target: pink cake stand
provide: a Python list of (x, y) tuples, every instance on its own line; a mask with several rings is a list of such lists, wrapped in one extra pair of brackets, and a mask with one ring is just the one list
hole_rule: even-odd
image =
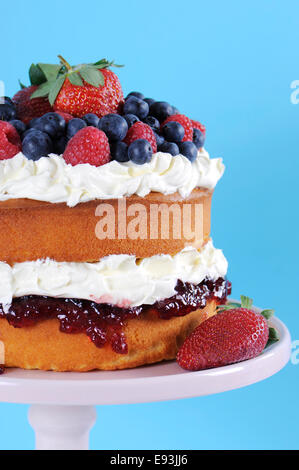
[(88, 449), (89, 433), (96, 420), (95, 405), (123, 404), (180, 399), (213, 394), (243, 387), (265, 379), (282, 369), (289, 360), (291, 348), (290, 334), (286, 326), (278, 318), (273, 318), (270, 323), (278, 330), (280, 341), (267, 348), (259, 357), (229, 366), (197, 372), (188, 372), (181, 369), (174, 361), (128, 370), (107, 372), (99, 371), (84, 373), (61, 373), (38, 371), (27, 371), (19, 369), (8, 369), (0, 378), (0, 401), (5, 402), (33, 404), (29, 410), (29, 421), (36, 434), (36, 450)]

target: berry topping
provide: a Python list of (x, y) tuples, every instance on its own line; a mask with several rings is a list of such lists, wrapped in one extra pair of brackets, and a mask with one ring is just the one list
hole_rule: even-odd
[(185, 133), (184, 127), (178, 122), (174, 121), (170, 121), (163, 125), (162, 130), (163, 135), (168, 142), (180, 142), (183, 140)]
[(141, 122), (137, 122), (131, 126), (124, 140), (125, 142), (128, 146), (133, 142), (138, 139), (144, 139), (148, 141), (151, 145), (153, 154), (157, 152), (157, 146), (156, 139), (155, 135), (153, 131), (148, 125)]
[(56, 111), (56, 114), (60, 115), (64, 120), (66, 124), (71, 120), (73, 119), (73, 116), (71, 114), (60, 111)]
[(85, 121), (88, 126), (98, 127), (100, 119), (97, 115), (93, 113), (90, 113), (83, 116), (83, 120)]
[(6, 121), (10, 121), (15, 119), (17, 115), (16, 109), (14, 103), (7, 97), (3, 97), (5, 98), (0, 98), (0, 120)]
[(149, 114), (149, 107), (147, 103), (141, 99), (134, 96), (130, 96), (125, 103), (123, 107), (123, 113), (126, 114), (133, 114), (137, 116), (138, 118), (143, 119)]
[(151, 127), (155, 132), (158, 132), (160, 129), (160, 124), (158, 120), (154, 117), (152, 116), (148, 116), (142, 121)]
[(173, 156), (179, 155), (180, 153), (179, 148), (177, 144), (172, 142), (165, 142), (160, 146), (159, 147), (159, 151), (170, 154)]
[(78, 131), (76, 135), (69, 141), (63, 156), (65, 160), (68, 164), (75, 165), (84, 163), (88, 163), (95, 166), (100, 166), (110, 162), (110, 151), (108, 139), (105, 133), (97, 128), (89, 126)]
[[(269, 328), (267, 322), (273, 311), (267, 310), (259, 314), (251, 310), (252, 300), (242, 296), (242, 304), (236, 305), (226, 305), (219, 307), (219, 313), (200, 324), (186, 340), (177, 355), (177, 361), (182, 368), (189, 370), (200, 370), (223, 366), (253, 358), (259, 355), (266, 346), (269, 338)], [(275, 335), (270, 334), (274, 341)]]
[(53, 141), (53, 152), (59, 155), (62, 155), (64, 152), (69, 139), (65, 136), (64, 135)]
[(206, 133), (206, 129), (204, 125), (197, 121), (193, 120), (191, 120), (193, 128), (195, 128), (201, 131), (204, 135), (205, 137)]
[(179, 143), (179, 149), (181, 154), (187, 158), (192, 162), (193, 162), (196, 160), (198, 152), (198, 150), (196, 146), (193, 142), (188, 142), (190, 141), (186, 142)]
[(127, 95), (126, 100), (133, 96), (142, 100), (144, 100), (144, 96), (143, 94), (139, 92), (138, 92), (135, 91), (131, 92)]
[(9, 123), (4, 121), (0, 121), (0, 160), (8, 159), (13, 157), (20, 152), (21, 148), (21, 140), (19, 135), (17, 131), (14, 126)]
[(168, 122), (170, 122), (174, 121), (182, 125), (185, 131), (185, 134), (183, 139), (181, 139), (185, 142), (186, 141), (191, 141), (192, 143), (193, 137), (193, 126), (191, 120), (186, 116), (182, 114), (173, 114), (164, 121), (161, 126), (161, 130)]
[(119, 162), (125, 162), (129, 161), (128, 150), (128, 146), (123, 142), (118, 142), (112, 142), (110, 145), (111, 154), (113, 159)]
[(193, 130), (193, 142), (196, 146), (198, 150), (199, 149), (203, 147), (205, 140), (205, 136), (199, 129), (195, 128)]
[(149, 107), (155, 102), (155, 100), (151, 98), (144, 98), (144, 101), (148, 103)]
[(58, 114), (53, 112), (50, 112), (35, 120), (30, 122), (30, 127), (41, 131), (48, 134), (52, 138), (61, 136), (65, 130), (65, 119)]
[(101, 130), (105, 132), (109, 140), (114, 141), (120, 141), (124, 139), (128, 131), (128, 125), (126, 120), (122, 116), (115, 114), (109, 114), (103, 117), (102, 117), (100, 121), (98, 126)]
[(165, 141), (164, 137), (161, 135), (155, 132), (154, 132), (156, 140), (158, 150), (160, 151), (160, 148)]
[(23, 140), (22, 145), (22, 149), (23, 153), (28, 159), (33, 160), (37, 160), (44, 156), (48, 156), (53, 150), (53, 144), (51, 139), (48, 134), (37, 129), (32, 129), (27, 132)]
[(47, 113), (52, 111), (52, 108), (47, 98), (41, 97), (31, 99), (32, 94), (37, 90), (38, 86), (29, 86), (31, 87), (24, 88), (15, 94), (13, 98), (13, 101), (16, 107), (17, 115), (18, 118), (27, 124), (34, 118), (40, 117)]
[(151, 145), (148, 141), (149, 140), (142, 139), (138, 139), (131, 143), (128, 150), (128, 156), (130, 160), (134, 163), (141, 165), (145, 163), (148, 163), (151, 159), (153, 152)]
[(165, 121), (168, 117), (174, 114), (173, 109), (173, 108), (169, 103), (165, 102), (161, 102), (157, 101), (150, 105), (150, 107), (149, 114), (155, 117), (161, 122)]
[(24, 132), (25, 132), (27, 128), (26, 124), (19, 120), (16, 119), (14, 120), (9, 121), (11, 125), (13, 125), (15, 129), (16, 129), (20, 136), (22, 136)]
[(123, 116), (124, 118), (127, 122), (129, 129), (134, 123), (139, 121), (139, 119), (136, 115), (132, 114), (127, 114)]
[(67, 131), (66, 135), (68, 139), (72, 138), (80, 129), (87, 127), (85, 120), (78, 118), (74, 118), (68, 122), (67, 127)]

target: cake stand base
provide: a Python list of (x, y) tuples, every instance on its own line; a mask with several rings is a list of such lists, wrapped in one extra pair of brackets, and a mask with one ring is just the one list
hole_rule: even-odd
[(29, 412), (29, 421), (36, 433), (36, 449), (51, 450), (81, 450), (88, 449), (89, 432), (96, 420), (96, 413), (94, 405), (123, 404), (170, 400), (202, 396), (231, 390), (249, 385), (269, 377), (282, 369), (289, 360), (291, 349), (290, 335), (286, 326), (278, 318), (273, 318), (270, 323), (278, 332), (280, 340), (264, 350), (261, 355), (253, 359), (232, 365), (196, 372), (188, 372), (182, 369), (173, 361), (121, 371), (98, 371), (83, 373), (59, 373), (47, 371), (28, 371), (20, 369), (7, 369), (0, 379), (0, 402), (27, 403), (33, 404)]

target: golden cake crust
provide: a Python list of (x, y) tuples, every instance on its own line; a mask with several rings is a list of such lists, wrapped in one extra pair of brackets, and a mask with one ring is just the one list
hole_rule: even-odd
[(123, 355), (115, 353), (109, 344), (102, 348), (97, 348), (85, 334), (67, 334), (59, 331), (59, 321), (55, 319), (46, 320), (38, 323), (34, 327), (14, 328), (4, 318), (0, 318), (0, 340), (4, 343), (5, 353), (5, 367), (19, 367), (25, 369), (34, 369), (64, 371), (87, 371), (96, 369), (105, 370), (112, 370), (132, 368), (165, 360), (174, 359), (179, 348), (187, 336), (202, 322), (216, 313), (216, 301), (208, 301), (206, 308), (195, 311), (181, 317), (173, 317), (168, 320), (161, 319), (152, 311), (143, 314), (138, 318), (129, 320), (123, 330), (126, 336), (128, 347), (128, 354)]
[[(94, 262), (109, 254), (132, 254), (139, 258), (149, 257), (158, 254), (167, 253), (172, 255), (182, 250), (187, 244), (199, 248), (209, 239), (210, 231), (210, 218), (212, 191), (200, 188), (194, 190), (185, 200), (177, 193), (168, 196), (158, 193), (151, 193), (143, 198), (134, 195), (124, 199), (127, 207), (133, 204), (142, 204), (145, 208), (149, 220), (150, 208), (152, 204), (166, 204), (170, 206), (176, 203), (181, 209), (184, 204), (192, 205), (191, 216), (191, 228), (195, 226), (196, 213), (193, 209), (197, 203), (202, 206), (202, 223), (203, 229), (201, 235), (192, 241), (182, 233), (182, 237), (176, 239), (172, 236), (179, 222), (176, 214), (169, 217), (169, 238), (163, 238), (160, 229), (156, 239), (150, 238), (150, 223), (147, 224), (147, 239), (135, 239), (127, 237), (123, 239), (109, 239), (101, 240), (96, 235), (96, 227), (101, 217), (96, 215), (96, 209), (101, 204), (108, 204), (112, 206), (116, 215), (115, 226), (119, 226), (117, 199), (92, 201), (85, 203), (81, 203), (74, 207), (69, 207), (64, 203), (56, 204), (25, 199), (17, 199), (0, 202), (0, 225), (4, 228), (0, 232), (0, 260), (12, 264), (20, 262), (49, 258), (59, 261), (72, 262)], [(127, 216), (127, 229), (130, 220)]]

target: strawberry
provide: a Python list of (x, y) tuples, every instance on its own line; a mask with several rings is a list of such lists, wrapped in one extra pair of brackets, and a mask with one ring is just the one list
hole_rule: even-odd
[(9, 123), (4, 121), (0, 121), (0, 160), (10, 159), (11, 158), (21, 151), (22, 146), (20, 137), (14, 126)]
[(269, 332), (271, 341), (277, 340), (277, 335), (275, 338), (275, 330), (268, 327), (267, 321), (274, 312), (270, 310), (266, 310), (259, 314), (250, 309), (252, 304), (252, 300), (241, 295), (242, 303), (237, 305), (233, 304), (219, 307), (219, 313), (200, 324), (186, 340), (178, 353), (177, 358), (178, 364), (183, 368), (189, 370), (200, 370), (223, 366), (253, 358), (259, 355), (266, 346), (269, 339)]
[(169, 116), (161, 125), (161, 130), (165, 124), (169, 122), (174, 121), (179, 123), (184, 127), (185, 133), (184, 137), (182, 140), (183, 142), (188, 141), (192, 141), (193, 139), (193, 128), (192, 121), (186, 116), (182, 114), (176, 114)]
[(151, 145), (153, 153), (157, 153), (157, 144), (155, 135), (151, 127), (146, 124), (141, 122), (142, 121), (138, 121), (132, 125), (128, 131), (128, 132), (124, 140), (124, 141), (128, 146), (133, 142), (136, 140), (140, 139), (144, 139), (148, 141)]
[(100, 118), (107, 114), (115, 113), (119, 112), (123, 104), (124, 100), (122, 89), (118, 78), (116, 74), (107, 68), (117, 65), (104, 59), (94, 63), (72, 66), (63, 58), (59, 54), (60, 64), (32, 64), (30, 71), (31, 81), (40, 85), (32, 97), (47, 97), (52, 107), (53, 106), (55, 111), (61, 111), (72, 115), (75, 117), (82, 117), (87, 114), (94, 113)]
[(33, 119), (41, 116), (53, 110), (47, 98), (41, 97), (31, 99), (31, 95), (37, 90), (38, 86), (30, 86), (22, 89), (14, 95), (13, 100), (16, 107), (17, 113), (17, 117), (26, 124), (27, 124)]
[(70, 139), (64, 152), (63, 157), (68, 164), (75, 165), (84, 163), (88, 163), (95, 166), (100, 166), (110, 162), (110, 150), (108, 138), (104, 132), (94, 127), (88, 126), (80, 130)]
[(193, 120), (191, 120), (193, 128), (199, 129), (204, 135), (205, 137), (206, 133), (206, 127), (204, 125), (197, 121)]

